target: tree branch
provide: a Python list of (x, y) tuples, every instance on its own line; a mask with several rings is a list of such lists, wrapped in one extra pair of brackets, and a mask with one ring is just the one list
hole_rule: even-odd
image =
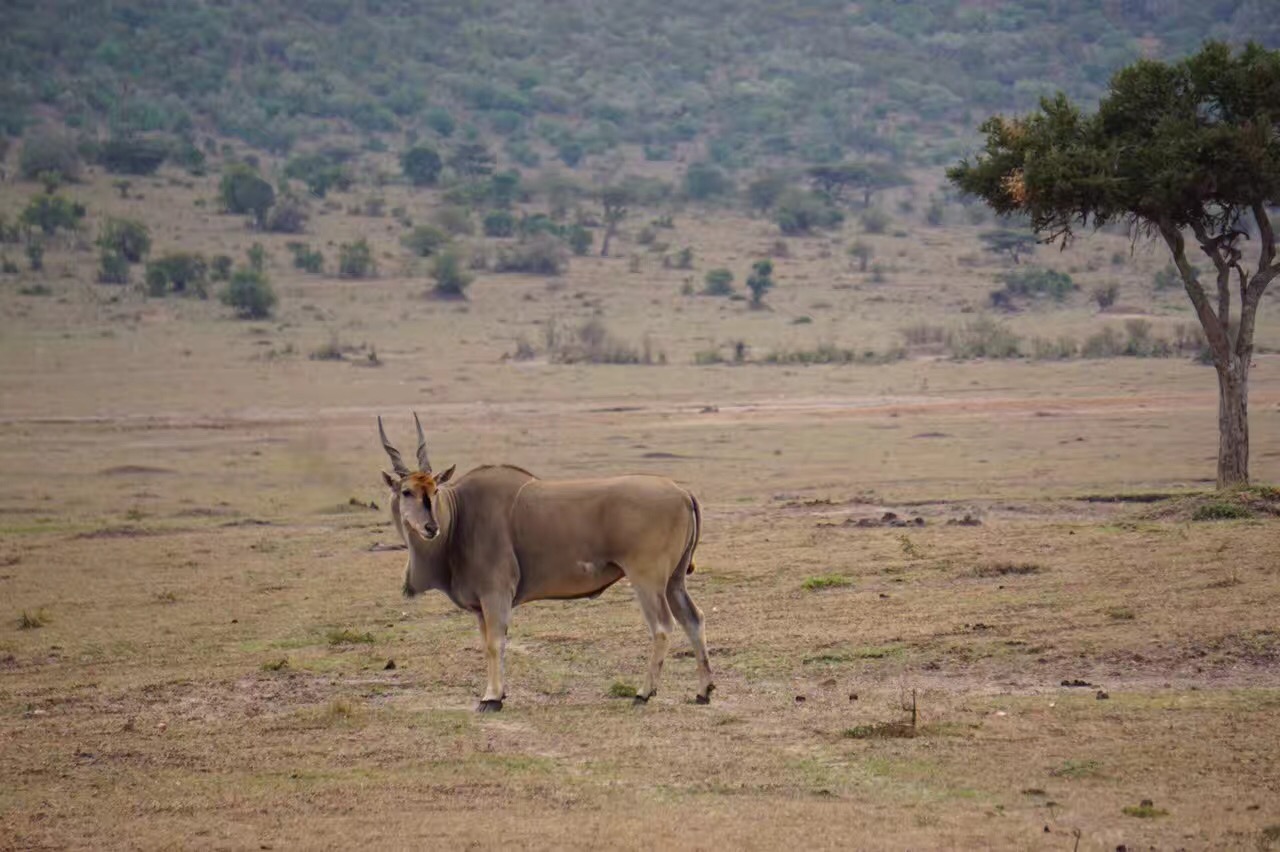
[(1217, 272), (1218, 305), (1216, 318), (1229, 335), (1231, 307), (1230, 274), (1234, 259), (1238, 259), (1239, 253), (1231, 243), (1240, 232), (1233, 231), (1210, 237), (1201, 223), (1193, 222), (1191, 226), (1203, 251), (1212, 261)]
[(1187, 260), (1185, 242), (1177, 227), (1167, 220), (1163, 219), (1156, 223), (1158, 230), (1170, 249), (1188, 295), (1192, 302), (1210, 345), (1216, 356), (1225, 356), (1230, 350), (1224, 326), (1215, 315), (1204, 290), (1195, 277), (1195, 272)]

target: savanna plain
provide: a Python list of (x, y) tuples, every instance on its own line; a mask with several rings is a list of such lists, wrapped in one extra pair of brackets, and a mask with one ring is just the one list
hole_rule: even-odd
[[(91, 212), (146, 221), (157, 245), (238, 256), (260, 241), (281, 301), (273, 320), (241, 322), (215, 300), (146, 298), (138, 289), (94, 283), (95, 255), (68, 242), (50, 247), (35, 295), (30, 274), (4, 276), (0, 302), (0, 847), (208, 847), (782, 848), (1270, 848), (1280, 843), (1280, 536), (1274, 516), (1214, 519), (1217, 433), (1215, 373), (1189, 358), (952, 359), (937, 342), (984, 309), (994, 276), (1013, 267), (980, 247), (973, 227), (948, 224), (862, 235), (855, 221), (826, 236), (783, 240), (767, 220), (681, 208), (670, 224), (697, 260), (679, 270), (633, 239), (644, 218), (634, 212), (612, 258), (580, 257), (557, 278), (479, 273), (465, 300), (428, 299), (391, 219), (346, 214), (347, 198), (313, 218), (307, 240), (323, 247), (367, 237), (381, 269), (374, 280), (322, 279), (293, 270), (283, 236), (248, 232), (242, 218), (212, 213), (217, 180), (160, 174), (121, 197), (102, 174), (70, 189)], [(485, 666), (474, 618), (439, 595), (401, 599), (404, 556), (388, 519), (375, 417), (383, 414), (395, 443), (412, 453), (412, 410), (422, 417), (436, 467), (511, 462), (549, 479), (652, 471), (673, 477), (700, 496), (705, 524), (688, 589), (704, 611), (717, 689), (709, 707), (694, 704), (694, 662), (679, 636), (654, 701), (632, 707), (649, 640), (625, 580), (594, 600), (536, 603), (516, 610), (508, 654), (508, 702), (500, 715), (474, 714)], [(1081, 337), (1137, 318), (1164, 336), (1193, 319), (1180, 291), (1152, 292), (1153, 274), (1168, 262), (1154, 245), (1100, 233), (1035, 258), (1086, 285), (1118, 282), (1118, 296), (1105, 312), (1083, 296), (1000, 320), (1024, 336)], [(1280, 482), (1280, 355), (1258, 354), (1250, 389), (1254, 480)], [(555, 364), (543, 341), (592, 320), (661, 364)], [(698, 295), (704, 269), (746, 267), (773, 254), (777, 284), (758, 311), (744, 302)], [(385, 199), (419, 220), (432, 215), (432, 196), (393, 185)], [(1280, 347), (1280, 300), (1269, 293), (1260, 316), (1259, 347)], [(799, 363), (824, 344), (880, 354), (843, 365)], [(874, 246), (877, 272), (864, 272), (846, 250), (855, 239)], [(0, 203), (19, 210), (31, 187), (3, 184)], [(1237, 498), (1268, 503), (1263, 488)]]

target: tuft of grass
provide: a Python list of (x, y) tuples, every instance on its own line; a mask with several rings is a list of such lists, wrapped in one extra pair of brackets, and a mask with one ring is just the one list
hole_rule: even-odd
[(1049, 771), (1050, 776), (1065, 778), (1078, 778), (1095, 777), (1100, 775), (1100, 766), (1097, 761), (1089, 760), (1079, 761), (1067, 760), (1060, 766)]
[(1043, 567), (1034, 563), (1023, 563), (999, 562), (977, 568), (973, 571), (974, 576), (981, 578), (988, 578), (1010, 576), (1018, 576), (1039, 574), (1045, 571)]
[(1133, 806), (1134, 805), (1122, 807), (1122, 812), (1129, 816), (1146, 819), (1159, 817), (1169, 815), (1166, 809), (1155, 807), (1151, 800), (1143, 800), (1139, 805)]
[(361, 633), (349, 628), (338, 628), (328, 631), (327, 638), (330, 645), (361, 644), (373, 644), (375, 640), (374, 636), (369, 632)]
[(1109, 618), (1119, 621), (1126, 621), (1133, 620), (1137, 617), (1132, 609), (1125, 607), (1111, 607), (1106, 612)]
[(1239, 504), (1222, 500), (1217, 500), (1197, 507), (1192, 514), (1192, 521), (1208, 521), (1223, 520), (1246, 519), (1255, 517), (1253, 511), (1247, 507)]
[(45, 626), (51, 622), (51, 618), (43, 607), (32, 612), (23, 610), (19, 619), (18, 624), (19, 629), (23, 630), (36, 629)]
[(635, 696), (638, 691), (634, 685), (623, 681), (616, 681), (610, 685), (607, 693), (610, 697), (619, 698), (629, 698)]
[(278, 660), (267, 662), (262, 664), (262, 670), (265, 671), (275, 672), (285, 670), (289, 668), (288, 658), (282, 658)]
[(340, 724), (352, 721), (359, 715), (359, 709), (351, 700), (344, 698), (338, 698), (331, 701), (322, 712), (321, 720), (333, 724)]
[(852, 580), (845, 576), (833, 574), (827, 574), (810, 577), (803, 581), (802, 588), (807, 591), (816, 591), (833, 588), (847, 587), (852, 585)]
[(1264, 850), (1272, 848), (1276, 846), (1280, 846), (1280, 824), (1274, 824), (1263, 828), (1260, 835), (1260, 848)]
[(907, 722), (889, 722), (855, 726), (841, 731), (841, 737), (852, 739), (903, 738), (913, 738), (919, 735), (919, 729)]

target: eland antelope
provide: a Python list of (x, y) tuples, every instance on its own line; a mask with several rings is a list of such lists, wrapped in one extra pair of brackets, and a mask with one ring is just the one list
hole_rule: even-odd
[(409, 553), (402, 590), (407, 597), (431, 590), (443, 591), (458, 607), (476, 613), (487, 657), (487, 684), (477, 711), (500, 711), (505, 697), (503, 668), (506, 637), (512, 608), (536, 600), (596, 597), (624, 576), (630, 581), (653, 638), (648, 670), (633, 703), (644, 704), (655, 694), (675, 618), (693, 644), (699, 679), (696, 703), (709, 703), (713, 682), (703, 635), (703, 615), (685, 589), (685, 576), (694, 570), (692, 558), (700, 535), (701, 511), (693, 495), (669, 479), (648, 474), (547, 482), (515, 465), (481, 466), (453, 481), (454, 465), (437, 474), (429, 462), (423, 428), (416, 414), (418, 471), (411, 471), (388, 439), (379, 416), (379, 436), (394, 470), (381, 475), (391, 491), (391, 518)]

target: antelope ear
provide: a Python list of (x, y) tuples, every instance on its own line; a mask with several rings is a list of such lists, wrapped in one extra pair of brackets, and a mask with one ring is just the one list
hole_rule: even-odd
[(456, 468), (456, 465), (451, 465), (450, 467), (434, 477), (436, 484), (439, 485), (445, 484), (448, 480), (452, 478)]
[(394, 491), (398, 488), (399, 480), (386, 472), (382, 470), (381, 474), (384, 481), (389, 488)]

